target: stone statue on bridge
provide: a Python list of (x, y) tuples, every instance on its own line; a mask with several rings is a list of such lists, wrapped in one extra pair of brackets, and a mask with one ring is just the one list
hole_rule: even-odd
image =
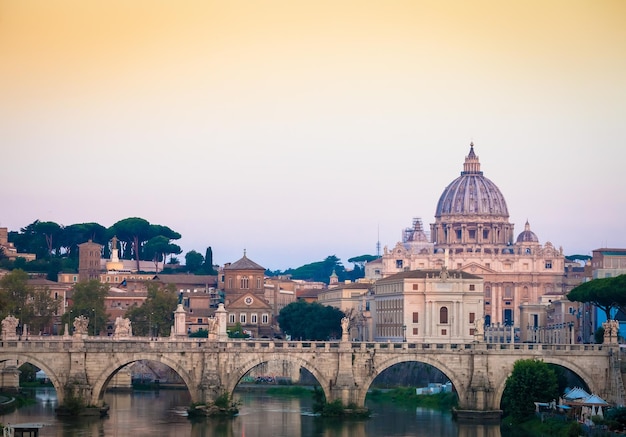
[(215, 317), (209, 317), (208, 320), (208, 338), (211, 340), (216, 340), (218, 336), (219, 330), (219, 320), (218, 318), (214, 316)]
[(86, 336), (88, 332), (88, 330), (89, 318), (85, 317), (84, 315), (80, 315), (80, 316), (75, 318), (73, 324), (74, 330), (73, 335), (76, 336)]
[(474, 341), (483, 341), (484, 339), (484, 319), (485, 318), (481, 317), (475, 320), (474, 329)]
[(118, 316), (115, 322), (114, 339), (126, 338), (130, 338), (132, 335), (131, 319), (127, 318), (123, 318), (120, 316)]
[(349, 338), (349, 332), (350, 318), (348, 317), (344, 317), (341, 319), (342, 335), (342, 341), (347, 341)]
[(619, 326), (619, 322), (616, 320), (608, 320), (602, 324), (604, 331), (604, 343), (609, 344), (617, 344), (618, 342)]
[(17, 334), (16, 330), (19, 323), (19, 319), (15, 318), (12, 314), (2, 320), (2, 340), (17, 340)]

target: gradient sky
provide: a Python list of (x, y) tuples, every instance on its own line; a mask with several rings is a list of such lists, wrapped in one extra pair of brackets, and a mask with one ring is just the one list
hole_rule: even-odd
[(445, 186), (458, 176), (472, 140), (486, 176), (499, 186), (506, 199), (516, 234), (522, 231), (527, 218), (542, 244), (549, 241), (569, 254), (589, 254), (598, 247), (626, 247), (626, 182), (626, 1), (502, 1), (326, 1), (0, 0), (0, 226), (16, 231), (37, 219), (66, 225), (94, 221), (108, 227), (122, 218), (138, 216), (181, 232), (183, 253), (212, 246), (216, 264), (237, 261), (245, 248), (250, 258), (271, 270), (292, 268), (336, 254), (349, 268), (349, 257), (376, 253), (376, 242), (393, 247), (414, 217), (421, 217), (426, 227), (433, 222), (436, 203)]

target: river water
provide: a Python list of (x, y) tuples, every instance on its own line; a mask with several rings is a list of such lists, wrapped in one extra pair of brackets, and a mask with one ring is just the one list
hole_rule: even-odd
[(185, 407), (191, 402), (186, 390), (136, 391), (129, 393), (105, 393), (105, 400), (111, 407), (107, 418), (60, 419), (55, 416), (56, 394), (53, 388), (36, 388), (34, 392), (38, 402), (1, 416), (0, 420), (3, 424), (40, 423), (45, 426), (39, 432), (39, 437), (101, 437), (124, 436), (141, 437), (145, 436), (242, 437), (307, 437), (311, 436), (336, 437), (383, 437), (390, 436), (459, 437), (506, 437), (500, 433), (499, 425), (459, 424), (452, 419), (449, 413), (417, 408), (402, 407), (388, 402), (366, 402), (373, 413), (372, 418), (361, 420), (344, 420), (319, 418), (312, 415), (312, 400), (308, 397), (293, 397), (273, 394), (269, 395), (257, 390), (235, 392), (235, 399), (241, 400), (240, 413), (236, 418), (223, 419), (209, 418), (193, 422), (185, 416)]

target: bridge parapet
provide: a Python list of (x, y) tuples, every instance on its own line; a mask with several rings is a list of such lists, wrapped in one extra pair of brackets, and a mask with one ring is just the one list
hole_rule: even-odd
[[(459, 343), (367, 342), (333, 341), (294, 341), (267, 339), (244, 340), (230, 339), (221, 341), (193, 338), (164, 338), (132, 337), (121, 339), (109, 337), (92, 337), (78, 338), (58, 336), (48, 337), (31, 336), (28, 340), (15, 339), (0, 341), (0, 358), (5, 364), (30, 362), (45, 370), (51, 377), (58, 392), (73, 380), (80, 384), (81, 396), (90, 396), (93, 404), (102, 400), (102, 395), (112, 375), (121, 368), (134, 361), (151, 360), (167, 365), (179, 374), (189, 388), (194, 402), (234, 390), (243, 375), (259, 364), (273, 360), (284, 361), (311, 371), (323, 387), (329, 400), (340, 398), (344, 401), (362, 406), (370, 386), (377, 375), (394, 365), (404, 362), (422, 362), (433, 366), (443, 372), (453, 383), (464, 408), (468, 410), (497, 411), (507, 376), (518, 359), (541, 359), (548, 363), (563, 366), (578, 374), (596, 393), (610, 400), (613, 388), (621, 379), (608, 379), (614, 367), (619, 374), (619, 345), (591, 344), (498, 343), (473, 342)], [(611, 357), (616, 363), (611, 366)], [(88, 394), (87, 383), (91, 390)]]

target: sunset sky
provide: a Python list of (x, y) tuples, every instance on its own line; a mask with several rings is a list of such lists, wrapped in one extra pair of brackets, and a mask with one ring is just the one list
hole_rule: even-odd
[(267, 268), (283, 270), (336, 255), (349, 267), (348, 257), (376, 253), (376, 242), (393, 247), (414, 217), (421, 217), (426, 227), (433, 223), (436, 203), (447, 184), (458, 177), (472, 140), (485, 173), (503, 192), (517, 236), (527, 219), (542, 243), (549, 241), (569, 254), (589, 254), (598, 247), (626, 247), (626, 2), (621, 0), (428, 1), (116, 0), (0, 0), (0, 226), (16, 231), (38, 219), (66, 225), (94, 221), (108, 227), (120, 219), (138, 216), (181, 232), (183, 253), (212, 247), (216, 264), (237, 261), (246, 249), (248, 257)]

